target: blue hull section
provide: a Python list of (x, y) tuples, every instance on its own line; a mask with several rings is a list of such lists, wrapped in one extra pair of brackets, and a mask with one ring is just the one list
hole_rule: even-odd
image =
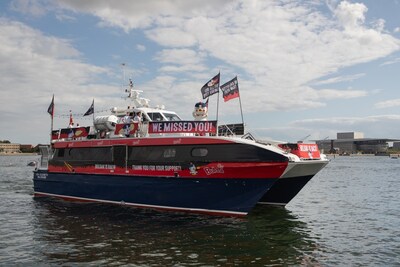
[(108, 175), (67, 174), (63, 173), (47, 173), (47, 171), (35, 171), (34, 176), (34, 190), (36, 196), (51, 196), (69, 199), (126, 204), (138, 207), (185, 211), (225, 215), (245, 215), (251, 210), (277, 179), (210, 179), (206, 178), (198, 179), (167, 177), (148, 177)]

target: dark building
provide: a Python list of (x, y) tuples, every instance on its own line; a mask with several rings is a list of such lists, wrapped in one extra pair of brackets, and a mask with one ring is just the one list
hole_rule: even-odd
[(347, 132), (345, 133), (337, 133), (337, 139), (331, 139), (317, 140), (315, 141), (321, 151), (326, 154), (332, 153), (345, 154), (354, 154), (358, 153), (367, 154), (383, 154), (387, 153), (389, 146), (389, 142), (399, 141), (398, 139), (374, 138), (364, 138), (363, 133), (357, 132)]

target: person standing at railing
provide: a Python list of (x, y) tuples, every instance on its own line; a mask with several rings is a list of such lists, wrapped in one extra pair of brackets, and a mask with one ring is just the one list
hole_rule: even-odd
[(122, 123), (124, 123), (124, 126), (123, 127), (125, 136), (128, 137), (130, 136), (130, 131), (131, 119), (131, 115), (130, 117), (129, 113), (128, 111), (124, 117), (123, 116)]
[(135, 133), (135, 136), (138, 137), (139, 135), (139, 131), (141, 130), (141, 126), (142, 120), (141, 112), (139, 112), (141, 111), (137, 112), (133, 119), (134, 123), (138, 125), (137, 129)]

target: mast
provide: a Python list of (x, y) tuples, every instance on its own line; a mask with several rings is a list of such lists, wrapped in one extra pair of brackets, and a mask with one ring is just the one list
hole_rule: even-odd
[(220, 70), (219, 72), (218, 88), (217, 103), (217, 112), (216, 121), (217, 119), (216, 126), (216, 136), (220, 135), (219, 134), (218, 125), (219, 107), (219, 99), (220, 85), (219, 87), (220, 83), (220, 78), (221, 80), (220, 74)]
[[(239, 99), (240, 108), (242, 121), (243, 125), (243, 129), (244, 127), (244, 120), (242, 108), (241, 98), (239, 89), (238, 89)], [(238, 88), (240, 87), (238, 85), (237, 84)], [(237, 80), (237, 75), (236, 78)]]

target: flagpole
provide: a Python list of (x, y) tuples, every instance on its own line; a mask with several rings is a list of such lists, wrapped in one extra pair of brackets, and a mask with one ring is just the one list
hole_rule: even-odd
[[(216, 126), (216, 136), (220, 135), (219, 134), (218, 125), (219, 109), (219, 95), (220, 87), (219, 89), (220, 80), (220, 76), (219, 77), (218, 88), (217, 103), (217, 110), (216, 121), (217, 119)], [(219, 74), (220, 75), (220, 71)]]
[[(239, 101), (240, 107), (241, 115), (243, 126), (244, 128), (244, 121), (242, 107), (240, 94), (240, 90), (238, 90), (239, 97)], [(237, 87), (239, 88), (238, 84)], [(237, 75), (236, 78), (237, 80)]]
[(50, 149), (51, 147), (52, 138), (53, 124), (53, 114), (51, 117), (51, 124), (50, 139)]
[(53, 129), (54, 113), (54, 108), (55, 110), (54, 103), (54, 94), (53, 94), (51, 103), (47, 111), (51, 116), (51, 124), (50, 137), (50, 141), (49, 146), (51, 150), (52, 134)]
[(94, 98), (92, 104), (93, 102), (93, 115), (92, 113), (93, 117), (93, 126), (94, 124), (95, 117), (94, 112)]

